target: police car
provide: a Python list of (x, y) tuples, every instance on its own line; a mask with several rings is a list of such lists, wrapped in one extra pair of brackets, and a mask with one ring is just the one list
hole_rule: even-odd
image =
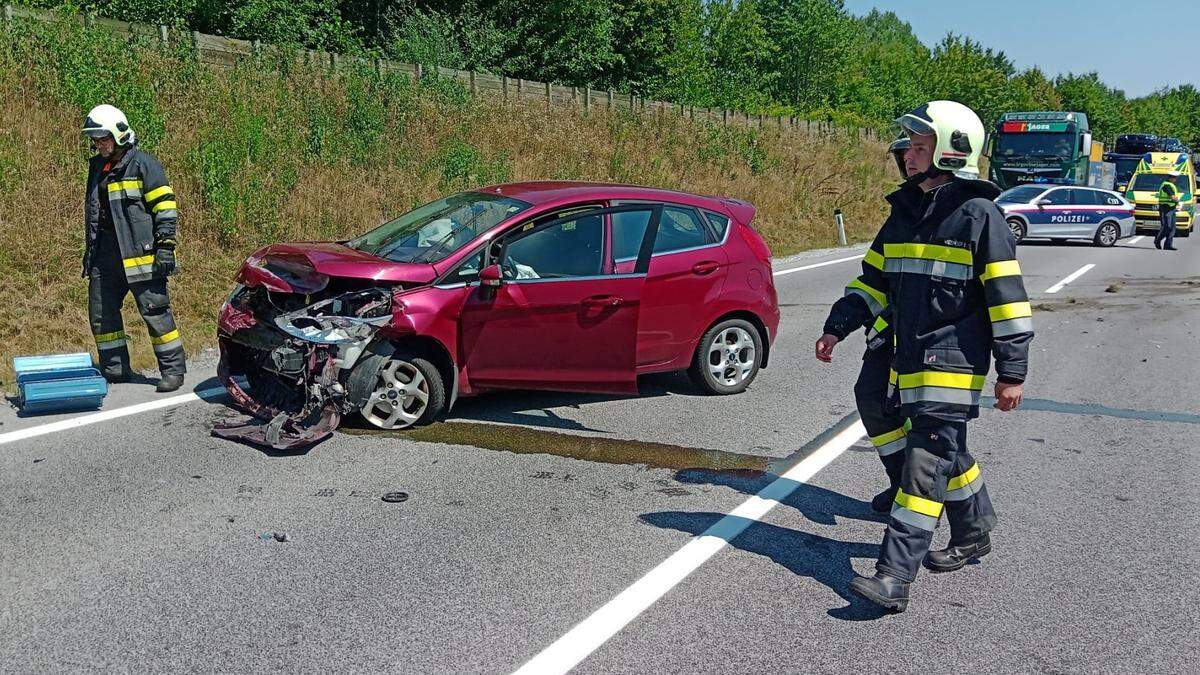
[(1004, 213), (1009, 227), (1017, 241), (1027, 238), (1050, 239), (1055, 242), (1069, 239), (1088, 239), (1098, 246), (1111, 247), (1120, 239), (1133, 236), (1135, 231), (1134, 205), (1119, 194), (1108, 190), (1081, 186), (1037, 185), (1028, 184), (1006, 190), (995, 201)]

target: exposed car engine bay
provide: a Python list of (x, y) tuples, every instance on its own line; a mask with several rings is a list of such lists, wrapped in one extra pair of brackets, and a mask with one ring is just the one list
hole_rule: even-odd
[[(381, 359), (364, 359), (364, 355), (385, 351), (390, 347), (385, 340), (373, 345), (377, 334), (392, 319), (393, 289), (376, 287), (340, 292), (306, 305), (312, 294), (281, 293), (259, 286), (237, 288), (224, 309), (228, 325), (237, 328), (230, 334), (221, 334), (221, 359), (218, 377), (240, 407), (254, 417), (219, 423), (211, 432), (218, 437), (289, 451), (314, 444), (330, 436), (340, 423), (343, 416), (360, 410), (378, 373)], [(251, 391), (244, 390), (233, 377), (240, 375), (246, 377)]]

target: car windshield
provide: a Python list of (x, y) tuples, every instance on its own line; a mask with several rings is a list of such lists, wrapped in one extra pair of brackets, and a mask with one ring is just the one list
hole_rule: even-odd
[(996, 202), (1001, 203), (1029, 203), (1040, 194), (1045, 191), (1045, 187), (1023, 186), (1010, 189), (1004, 192), (996, 198)]
[(1115, 180), (1119, 183), (1124, 183), (1129, 180), (1137, 166), (1140, 162), (1142, 158), (1138, 158), (1118, 159), (1114, 161), (1115, 167)]
[(1003, 133), (998, 136), (994, 155), (1003, 158), (1023, 156), (1041, 157), (1046, 156), (1058, 156), (1065, 159), (1070, 157), (1074, 148), (1075, 136), (1070, 133)]
[[(1134, 191), (1143, 192), (1157, 192), (1165, 179), (1170, 177), (1166, 174), (1141, 173), (1134, 176), (1134, 179), (1130, 189)], [(1188, 176), (1182, 174), (1173, 178), (1172, 182), (1179, 188), (1181, 192), (1188, 192)]]
[(504, 221), (530, 207), (529, 203), (499, 195), (475, 192), (467, 192), (450, 196), (424, 205), (348, 242), (347, 246), (396, 262), (437, 262), (452, 254)]

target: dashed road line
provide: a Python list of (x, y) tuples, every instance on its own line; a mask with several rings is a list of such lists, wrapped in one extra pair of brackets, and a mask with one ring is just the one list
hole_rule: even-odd
[(855, 420), (757, 494), (750, 498), (588, 617), (517, 670), (516, 675), (546, 675), (567, 673), (726, 546), (750, 526), (762, 518), (800, 486), (866, 435), (860, 420)]
[(1139, 235), (1130, 239), (1127, 244), (1131, 245), (1135, 245), (1143, 239), (1145, 238), (1145, 235)]
[(1086, 264), (1057, 283), (1046, 290), (1045, 293), (1050, 294), (1055, 294), (1068, 284), (1072, 282), (1096, 266), (1093, 264)]

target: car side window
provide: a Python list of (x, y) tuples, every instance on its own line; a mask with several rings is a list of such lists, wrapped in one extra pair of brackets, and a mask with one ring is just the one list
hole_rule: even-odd
[(637, 259), (651, 216), (652, 212), (648, 210), (616, 212), (611, 215), (613, 256), (614, 262), (620, 262)]
[(698, 247), (713, 243), (708, 230), (696, 212), (689, 208), (666, 206), (663, 211), (654, 246), (653, 253), (660, 254)]
[(1047, 199), (1051, 205), (1071, 205), (1071, 190), (1067, 189), (1057, 189), (1049, 192), (1042, 197), (1042, 199)]
[(715, 232), (716, 237), (718, 241), (723, 240), (731, 222), (729, 218), (723, 215), (709, 211), (705, 211), (704, 214)]
[[(518, 233), (515, 238), (507, 242), (501, 266), (503, 277), (511, 280), (564, 278), (594, 276), (603, 274), (604, 226), (603, 216), (582, 214), (576, 217), (527, 234)], [(534, 228), (532, 223), (525, 228)]]

